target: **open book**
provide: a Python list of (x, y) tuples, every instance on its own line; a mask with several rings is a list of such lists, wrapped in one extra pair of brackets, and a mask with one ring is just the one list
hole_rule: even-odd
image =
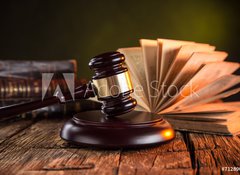
[(223, 102), (220, 100), (231, 95), (239, 93), (240, 89), (239, 85), (240, 81), (240, 76), (232, 74), (240, 67), (239, 63), (223, 61), (227, 58), (227, 53), (222, 51), (215, 51), (215, 47), (208, 44), (166, 39), (160, 39), (154, 40), (140, 39), (140, 47), (121, 48), (117, 50), (126, 56), (126, 63), (130, 73), (134, 89), (133, 97), (138, 101), (137, 110), (147, 111), (161, 114), (172, 124), (175, 129), (198, 132), (204, 132), (231, 135), (240, 132), (240, 102)]

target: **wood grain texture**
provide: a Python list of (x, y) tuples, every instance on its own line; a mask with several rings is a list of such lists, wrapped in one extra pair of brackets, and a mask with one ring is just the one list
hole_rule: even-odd
[(240, 174), (237, 172), (232, 172), (222, 171), (222, 167), (240, 167), (240, 140), (238, 136), (233, 137), (219, 136), (203, 134), (196, 134), (190, 133), (189, 135), (190, 145), (193, 157), (194, 157), (194, 161), (196, 169), (198, 170), (200, 174), (221, 174), (219, 173), (226, 174)]
[(166, 144), (144, 149), (136, 149), (106, 150), (82, 147), (66, 143), (59, 136), (59, 131), (65, 120), (63, 119), (43, 119), (36, 122), (29, 120), (23, 120), (10, 123), (0, 124), (0, 174), (35, 174), (39, 175), (52, 174), (115, 174), (123, 175), (130, 174), (167, 174), (171, 175), (176, 174), (238, 174), (238, 172), (232, 172), (222, 171), (222, 167), (240, 167), (240, 140), (239, 136), (229, 137), (202, 134), (184, 133), (177, 132), (176, 137), (173, 141)]
[(18, 121), (14, 121), (16, 122), (9, 124), (11, 123), (1, 123), (0, 126), (0, 144), (16, 134), (21, 131), (25, 129), (31, 125), (32, 123), (33, 125), (33, 121), (29, 120), (22, 120)]

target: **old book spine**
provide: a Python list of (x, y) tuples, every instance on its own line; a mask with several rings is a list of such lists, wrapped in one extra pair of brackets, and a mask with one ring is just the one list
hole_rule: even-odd
[(76, 73), (77, 71), (77, 64), (76, 60), (68, 60), (48, 61), (49, 60), (43, 61), (38, 61), (20, 60), (22, 61), (16, 60), (0, 60), (0, 77), (11, 77), (20, 78), (35, 79), (39, 79), (42, 77), (42, 73)]
[[(42, 80), (31, 80), (27, 79), (7, 78), (0, 78), (0, 99), (3, 100), (22, 99), (38, 99), (42, 97)], [(52, 96), (55, 91), (58, 84), (61, 88), (62, 92), (68, 92), (68, 87), (64, 79), (55, 79), (53, 80), (52, 80), (47, 88), (47, 90), (44, 97), (47, 97)], [(80, 80), (75, 80), (75, 86), (77, 86), (81, 85), (86, 82), (85, 78)]]

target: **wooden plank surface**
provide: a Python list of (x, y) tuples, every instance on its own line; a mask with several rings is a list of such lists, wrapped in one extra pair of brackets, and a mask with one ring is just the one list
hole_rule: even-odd
[(190, 133), (189, 136), (190, 144), (193, 152), (192, 154), (194, 159), (194, 163), (196, 168), (199, 172), (201, 174), (211, 174), (209, 173), (218, 174), (220, 173), (225, 174), (239, 174), (239, 172), (232, 172), (222, 171), (221, 173), (221, 168), (224, 167), (240, 167), (240, 140), (238, 136), (234, 137), (218, 136), (214, 135), (194, 134)]
[(0, 125), (0, 175), (9, 174), (118, 174), (122, 175), (129, 174), (209, 174), (238, 174), (238, 172), (232, 172), (222, 171), (221, 167), (240, 167), (240, 140), (238, 136), (234, 137), (227, 137), (202, 134), (184, 133), (177, 132), (176, 138), (172, 142), (152, 148), (129, 150), (124, 149), (120, 150), (102, 150), (90, 148), (86, 148), (66, 143), (59, 136), (59, 131), (65, 120), (61, 119), (43, 119), (36, 122), (29, 120), (23, 120)]

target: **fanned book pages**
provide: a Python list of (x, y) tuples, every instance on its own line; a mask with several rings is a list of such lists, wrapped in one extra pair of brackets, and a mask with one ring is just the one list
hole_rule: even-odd
[(138, 105), (136, 109), (160, 114), (172, 124), (175, 129), (180, 130), (211, 133), (216, 134), (233, 135), (240, 132), (240, 101), (234, 102), (221, 102), (223, 98), (239, 93), (240, 76), (233, 74), (240, 67), (239, 63), (226, 61), (227, 53), (222, 51), (216, 51), (214, 46), (208, 44), (184, 41), (165, 39), (150, 40), (148, 39), (140, 39), (140, 47), (121, 48), (117, 50), (126, 56), (126, 64), (130, 73), (134, 89), (133, 97), (137, 99)]

